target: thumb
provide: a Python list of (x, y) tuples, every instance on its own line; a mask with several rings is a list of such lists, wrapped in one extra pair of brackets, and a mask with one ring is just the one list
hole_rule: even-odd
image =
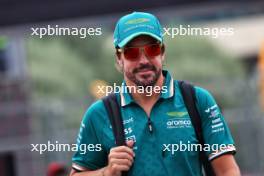
[(128, 147), (133, 148), (134, 142), (133, 140), (128, 140), (126, 143)]

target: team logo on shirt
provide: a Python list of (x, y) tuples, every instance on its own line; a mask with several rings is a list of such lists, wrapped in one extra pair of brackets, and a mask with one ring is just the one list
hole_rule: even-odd
[(187, 113), (189, 112), (184, 111), (173, 111), (165, 113), (170, 117), (180, 117), (178, 118), (183, 117), (189, 114)]
[(168, 112), (165, 114), (169, 117), (168, 118), (166, 123), (167, 129), (178, 128), (187, 128), (191, 127), (191, 121), (190, 119), (187, 111), (170, 111), (172, 112)]

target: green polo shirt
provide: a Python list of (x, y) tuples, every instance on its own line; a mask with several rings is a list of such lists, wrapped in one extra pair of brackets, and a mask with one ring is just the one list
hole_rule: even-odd
[[(199, 147), (196, 135), (179, 89), (178, 81), (173, 79), (167, 70), (162, 72), (165, 77), (164, 85), (167, 91), (162, 92), (159, 99), (154, 105), (149, 117), (141, 107), (135, 102), (130, 94), (125, 92), (116, 95), (120, 103), (123, 120), (125, 137), (135, 141), (133, 149), (136, 155), (132, 166), (129, 172), (128, 176), (193, 176), (202, 175), (201, 166), (199, 159)], [(115, 142), (109, 119), (102, 100), (98, 100), (89, 107), (83, 118), (79, 134), (77, 141), (79, 148), (72, 158), (73, 168), (80, 170), (87, 168), (94, 170), (101, 168), (107, 165), (107, 157), (112, 147), (115, 147)], [(207, 91), (199, 87), (195, 87), (197, 102), (197, 107), (202, 119), (203, 134), (207, 148), (206, 152), (210, 161), (226, 153), (235, 152), (234, 142), (223, 116), (212, 95)], [(153, 129), (150, 131), (148, 123), (148, 118), (151, 120)], [(81, 145), (90, 147), (86, 147), (86, 152)]]

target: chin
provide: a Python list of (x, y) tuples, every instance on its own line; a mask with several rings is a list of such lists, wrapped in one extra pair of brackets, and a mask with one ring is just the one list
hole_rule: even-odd
[(138, 80), (139, 85), (138, 83), (138, 85), (145, 87), (150, 86), (154, 86), (155, 84), (155, 82), (152, 78), (151, 80)]

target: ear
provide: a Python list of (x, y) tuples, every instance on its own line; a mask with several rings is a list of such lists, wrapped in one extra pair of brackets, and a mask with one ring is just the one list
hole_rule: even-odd
[(123, 66), (123, 63), (121, 57), (121, 53), (116, 51), (116, 56), (115, 54), (116, 58), (116, 62), (119, 66)]

